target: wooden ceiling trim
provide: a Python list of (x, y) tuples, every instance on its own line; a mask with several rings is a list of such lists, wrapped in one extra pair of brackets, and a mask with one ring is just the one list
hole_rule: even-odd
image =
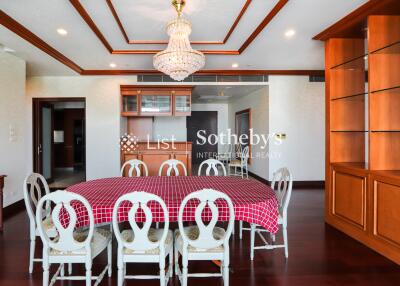
[(97, 26), (89, 15), (81, 4), (79, 0), (70, 0), (70, 2), (79, 14), (84, 20), (91, 29), (96, 35), (110, 53), (112, 53), (113, 49), (106, 39)]
[[(112, 0), (105, 0), (125, 40), (129, 44), (168, 44), (168, 41), (154, 40), (130, 40), (128, 35), (116, 10)], [(222, 45), (226, 43), (236, 28), (240, 21), (243, 15), (244, 15), (252, 1), (253, 0), (246, 0), (239, 14), (235, 19), (234, 23), (233, 23), (223, 41), (191, 41), (191, 44), (196, 45)]]
[(4, 11), (0, 10), (0, 24), (2, 25), (14, 33), (28, 42), (42, 51), (60, 62), (70, 68), (74, 71), (80, 74), (82, 73), (83, 69), (78, 65), (74, 62), (52, 47), (43, 40), (5, 13)]
[[(304, 76), (324, 76), (325, 72), (324, 70), (202, 70), (195, 73), (195, 75), (224, 75), (228, 76), (230, 75), (234, 76), (241, 75), (281, 75)], [(162, 73), (156, 70), (84, 70), (81, 74), (87, 76), (112, 75), (162, 75)]]
[[(3, 11), (0, 9), (0, 24), (31, 44), (57, 60), (74, 71), (81, 75), (87, 76), (96, 75), (107, 75), (111, 76), (124, 75), (153, 74), (163, 74), (156, 70), (85, 70), (37, 36)], [(281, 75), (324, 76), (324, 70), (202, 70), (195, 73), (198, 75)], [(239, 53), (236, 51), (229, 51), (232, 52)]]
[(278, 2), (270, 12), (253, 32), (248, 38), (242, 45), (239, 49), (239, 53), (241, 54), (254, 40), (272, 20), (281, 10), (288, 2), (290, 0), (279, 0)]
[[(254, 40), (260, 33), (272, 20), (278, 13), (288, 2), (290, 0), (279, 0), (272, 10), (270, 11), (264, 19), (251, 34), (247, 39), (242, 45), (239, 50), (199, 50), (205, 54), (214, 55), (240, 55)], [(80, 3), (80, 0), (70, 0), (73, 6), (78, 12), (85, 21), (111, 54), (131, 54), (138, 55), (155, 54), (161, 50), (145, 50), (141, 49), (123, 50), (114, 50), (99, 29), (85, 9)], [(250, 4), (249, 0), (244, 6), (239, 16), (240, 16), (234, 24), (235, 29), (240, 20), (243, 16), (247, 9)], [(155, 41), (147, 41), (146, 44), (161, 44), (161, 42)], [(117, 21), (118, 26), (123, 27), (121, 20)], [(128, 39), (126, 32), (123, 32), (125, 40)], [(112, 4), (112, 0), (107, 0), (108, 2)], [(113, 14), (117, 15), (115, 9)], [(206, 44), (209, 42), (201, 42)]]
[(327, 41), (330, 38), (334, 38), (341, 37), (339, 38), (354, 37), (364, 37), (364, 33), (363, 29), (366, 25), (365, 20), (369, 15), (376, 14), (381, 14), (386, 15), (395, 14), (399, 13), (400, 9), (400, 4), (399, 0), (371, 0), (366, 3), (355, 10), (340, 20), (317, 35), (312, 38), (315, 40)]

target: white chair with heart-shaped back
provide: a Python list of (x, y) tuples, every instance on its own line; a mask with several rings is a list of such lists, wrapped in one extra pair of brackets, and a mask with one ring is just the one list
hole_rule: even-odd
[(174, 159), (171, 159), (164, 161), (161, 165), (159, 169), (159, 176), (162, 176), (163, 170), (165, 166), (168, 166), (166, 173), (167, 176), (171, 176), (172, 171), (173, 171), (175, 176), (180, 176), (180, 172), (179, 171), (178, 166), (182, 167), (184, 174), (184, 176), (187, 176), (187, 171), (186, 167), (184, 163), (178, 160)]
[[(51, 264), (61, 264), (50, 282), (51, 286), (58, 280), (86, 280), (86, 286), (91, 285), (91, 280), (96, 280), (96, 285), (101, 281), (108, 269), (108, 276), (111, 277), (111, 252), (112, 248), (111, 243), (111, 231), (103, 229), (96, 229), (94, 226), (94, 219), (92, 209), (88, 201), (80, 195), (71, 192), (63, 191), (56, 191), (41, 198), (38, 203), (36, 211), (36, 222), (41, 239), (43, 243), (43, 286), (49, 285), (49, 270)], [(43, 206), (49, 203), (55, 207), (51, 211), (51, 217), (58, 234), (56, 238), (52, 239), (47, 234), (43, 219), (42, 212)], [(92, 260), (107, 248), (108, 252), (108, 263), (99, 276), (92, 276)], [(86, 272), (86, 276), (64, 276), (64, 263), (81, 263), (85, 264)], [(76, 229), (78, 218), (77, 214), (88, 217), (89, 224), (86, 231)]]
[[(118, 242), (118, 286), (122, 286), (125, 279), (160, 279), (160, 286), (166, 285), (173, 274), (173, 237), (172, 233), (169, 229), (169, 214), (165, 202), (158, 196), (144, 192), (133, 192), (121, 196), (114, 205), (113, 214), (113, 227), (116, 238)], [(159, 263), (160, 275), (126, 275), (126, 263)], [(152, 211), (150, 204), (158, 211), (163, 213), (164, 221), (164, 229), (159, 229), (151, 228), (153, 217)], [(120, 231), (119, 219), (123, 213), (127, 214), (129, 224), (131, 229)], [(136, 217), (140, 209), (145, 217), (142, 228), (137, 225)], [(165, 260), (169, 255), (169, 262), (168, 273), (165, 273)], [(158, 203), (159, 207), (155, 207)]]
[[(222, 277), (224, 281), (224, 285), (229, 285), (229, 240), (232, 233), (235, 215), (233, 205), (231, 199), (224, 193), (210, 189), (204, 189), (190, 194), (184, 198), (179, 209), (178, 220), (179, 229), (175, 233), (175, 270), (181, 282), (182, 286), (186, 286), (188, 277)], [(188, 273), (188, 260), (217, 260), (221, 261), (221, 273)], [(195, 219), (196, 225), (192, 226), (184, 227), (183, 220), (188, 214), (186, 209), (187, 205), (193, 206), (192, 200), (199, 202), (195, 210)], [(226, 230), (216, 226), (220, 213), (219, 209), (224, 211), (227, 215), (228, 225)], [(203, 211), (207, 208), (211, 214), (209, 222), (206, 226), (203, 221)], [(179, 268), (178, 259), (179, 255), (182, 255), (182, 270)]]
[[(283, 238), (283, 244), (275, 244), (275, 234), (271, 234), (273, 244), (268, 244), (261, 232), (266, 232), (268, 231), (253, 224), (250, 225), (250, 229), (246, 228), (242, 228), (251, 231), (251, 238), (250, 259), (253, 260), (254, 258), (254, 249), (266, 249), (285, 248), (285, 257), (288, 258), (288, 248), (287, 225), (287, 214), (288, 206), (290, 201), (292, 190), (293, 180), (292, 176), (290, 172), (287, 168), (280, 168), (275, 172), (273, 176), (273, 180), (271, 186), (275, 193), (278, 200), (279, 205), (279, 209), (278, 224), (282, 226)], [(258, 233), (261, 239), (265, 244), (260, 246), (255, 246), (255, 233)]]
[(214, 175), (215, 176), (219, 176), (219, 172), (218, 167), (220, 167), (222, 171), (223, 176), (226, 176), (227, 174), (226, 169), (223, 163), (218, 160), (214, 159), (207, 159), (200, 164), (198, 171), (198, 176), (201, 176), (203, 166), (206, 166), (206, 176), (210, 176), (212, 170)]
[[(120, 173), (122, 178), (124, 175), (125, 169), (128, 165), (129, 166), (128, 175), (128, 177), (134, 177), (132, 176), (138, 177), (142, 176), (141, 166), (143, 166), (143, 171), (144, 169), (143, 176), (148, 176), (148, 170), (147, 166), (143, 161), (136, 159), (131, 159), (133, 160), (126, 161), (121, 168), (121, 169)], [(135, 176), (134, 173), (133, 173), (135, 170)]]
[[(36, 173), (32, 173), (26, 177), (23, 184), (24, 198), (27, 213), (29, 218), (30, 232), (30, 245), (29, 268), (29, 273), (33, 273), (33, 262), (42, 262), (42, 258), (35, 258), (35, 253), (36, 237), (39, 237), (39, 233), (37, 228), (35, 216), (38, 202), (43, 196), (50, 193), (48, 183), (42, 175)], [(45, 208), (42, 212), (42, 219), (44, 219), (45, 230), (48, 236), (53, 238), (58, 235), (51, 219), (50, 212), (50, 204), (46, 204)]]

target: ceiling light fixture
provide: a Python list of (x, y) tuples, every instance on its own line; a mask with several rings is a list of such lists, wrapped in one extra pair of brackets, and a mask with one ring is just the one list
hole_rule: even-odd
[(232, 68), (238, 68), (239, 66), (239, 64), (237, 63), (233, 63), (232, 66)]
[(115, 68), (118, 66), (114, 63), (110, 63), (109, 67), (110, 66), (111, 68)]
[(173, 79), (177, 81), (183, 81), (188, 76), (204, 67), (205, 63), (205, 58), (204, 54), (196, 50), (192, 49), (189, 39), (189, 35), (191, 34), (191, 23), (182, 17), (182, 11), (185, 4), (185, 0), (173, 0), (172, 3), (178, 15), (176, 19), (168, 23), (167, 28), (167, 33), (170, 37), (167, 49), (156, 54), (153, 58), (153, 64), (155, 68), (163, 73), (168, 75)]
[(68, 34), (68, 31), (62, 28), (58, 28), (60, 29), (57, 29), (57, 33), (60, 35), (64, 36)]
[(296, 33), (296, 31), (292, 29), (290, 29), (286, 31), (285, 34), (286, 37), (289, 38), (293, 37)]

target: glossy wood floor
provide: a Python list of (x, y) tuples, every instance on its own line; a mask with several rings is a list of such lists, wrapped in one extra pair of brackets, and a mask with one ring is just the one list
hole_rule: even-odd
[[(240, 241), (237, 234), (232, 241), (231, 252), (231, 260), (232, 272), (230, 278), (230, 285), (250, 286), (255, 285), (305, 285), (309, 286), (318, 285), (400, 285), (400, 267), (390, 261), (336, 230), (324, 224), (323, 213), (323, 190), (295, 190), (289, 209), (289, 260), (285, 260), (283, 250), (268, 251), (264, 250), (257, 251), (253, 263), (249, 259), (249, 234), (245, 232), (244, 239)], [(29, 285), (42, 285), (41, 279), (42, 275), (40, 265), (36, 264), (34, 274), (27, 274), (29, 245), (28, 236), (28, 221), (25, 213), (21, 212), (5, 221), (5, 231), (0, 237), (0, 286)], [(221, 279), (216, 278), (192, 278), (187, 285), (222, 285)], [(157, 273), (157, 267), (148, 265), (128, 266), (128, 273)], [(207, 262), (189, 263), (189, 271), (218, 270), (215, 266)], [(126, 285), (159, 285), (158, 280), (148, 281), (129, 280)], [(93, 270), (96, 275), (105, 262), (105, 253), (95, 260)], [(113, 278), (105, 278), (100, 285), (116, 285), (115, 256)], [(57, 285), (84, 285), (84, 282), (57, 282)], [(84, 275), (83, 267), (74, 265), (74, 273)], [(175, 277), (169, 285), (180, 285)], [(36, 250), (40, 252), (40, 242)]]

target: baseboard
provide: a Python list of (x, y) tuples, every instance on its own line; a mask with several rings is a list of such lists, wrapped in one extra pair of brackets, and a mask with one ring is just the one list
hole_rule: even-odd
[(6, 218), (14, 215), (20, 212), (25, 210), (25, 204), (23, 199), (20, 200), (8, 206), (3, 208), (3, 218)]
[[(325, 181), (293, 181), (293, 188), (296, 189), (321, 189), (325, 188)], [(249, 171), (249, 175), (262, 183), (263, 183), (269, 186), (271, 185), (271, 182)]]
[(249, 176), (250, 176), (254, 178), (262, 183), (263, 183), (269, 186), (271, 185), (271, 182), (257, 175), (252, 172), (248, 171)]

